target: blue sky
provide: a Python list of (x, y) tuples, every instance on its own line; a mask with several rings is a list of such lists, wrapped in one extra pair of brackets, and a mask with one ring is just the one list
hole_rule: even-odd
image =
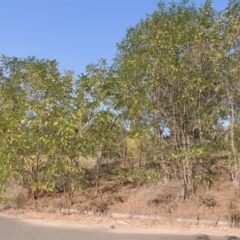
[[(1, 24), (0, 36), (0, 55), (13, 56), (20, 57), (35, 56), (39, 58), (55, 59), (59, 62), (60, 70), (72, 70), (78, 74), (84, 71), (87, 64), (92, 63), (96, 63), (99, 58), (106, 58), (110, 64), (116, 52), (116, 43), (121, 41), (124, 37), (127, 29), (131, 26), (135, 26), (138, 22), (152, 12), (157, 9), (158, 0), (0, 0), (1, 8), (0, 20)], [(228, 0), (215, 0), (213, 2), (216, 9), (221, 10), (227, 6)], [(205, 2), (205, 0), (194, 0), (198, 7)], [(172, 0), (166, 0), (167, 3)]]

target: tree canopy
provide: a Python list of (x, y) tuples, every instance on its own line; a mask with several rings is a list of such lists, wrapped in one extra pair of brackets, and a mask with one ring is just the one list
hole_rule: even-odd
[[(229, 1), (228, 7), (220, 12), (212, 7), (212, 2), (208, 0), (199, 8), (188, 1), (184, 0), (179, 3), (173, 2), (168, 5), (160, 1), (155, 12), (143, 19), (134, 27), (129, 28), (123, 40), (117, 44), (117, 52), (112, 65), (108, 66), (105, 59), (100, 59), (97, 64), (89, 64), (86, 68), (86, 72), (76, 78), (72, 71), (59, 72), (58, 63), (54, 60), (38, 59), (31, 57), (24, 59), (2, 56), (0, 74), (0, 107), (1, 111), (0, 122), (0, 152), (1, 170), (0, 175), (1, 183), (12, 178), (18, 178), (36, 197), (39, 193), (67, 189), (71, 195), (75, 188), (80, 188), (85, 181), (87, 171), (81, 165), (81, 159), (91, 157), (96, 159), (97, 167), (95, 174), (96, 187), (98, 187), (100, 167), (104, 160), (113, 160), (121, 163), (122, 168), (129, 168), (129, 174), (140, 174), (144, 180), (153, 179), (177, 180), (182, 188), (184, 198), (194, 195), (199, 185), (208, 184), (210, 188), (213, 181), (212, 167), (221, 162), (228, 168), (232, 181), (239, 181), (239, 153), (240, 143), (238, 135), (239, 118), (240, 60), (240, 1), (236, 0)], [(159, 162), (162, 174), (151, 177), (144, 167), (148, 162)]]

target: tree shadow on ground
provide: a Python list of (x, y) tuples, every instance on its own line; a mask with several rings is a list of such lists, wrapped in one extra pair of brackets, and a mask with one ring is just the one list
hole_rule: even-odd
[[(201, 236), (197, 236), (196, 240), (211, 240), (211, 238), (207, 235), (199, 235)], [(225, 239), (228, 240), (240, 240), (240, 238), (239, 238), (235, 236), (226, 236)]]
[(201, 236), (197, 236), (196, 240), (210, 240), (210, 237), (207, 235), (199, 235)]

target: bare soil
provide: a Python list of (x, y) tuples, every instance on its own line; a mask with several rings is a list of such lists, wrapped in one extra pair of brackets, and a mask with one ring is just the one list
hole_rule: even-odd
[[(87, 220), (93, 218), (102, 221), (107, 220), (111, 213), (118, 213), (127, 214), (124, 221), (134, 221), (137, 225), (154, 226), (166, 222), (173, 223), (175, 219), (180, 219), (182, 223), (189, 225), (200, 225), (204, 224), (215, 228), (227, 222), (229, 226), (238, 228), (240, 224), (240, 195), (239, 186), (229, 182), (223, 182), (215, 184), (209, 191), (205, 188), (199, 189), (195, 197), (187, 200), (182, 199), (181, 190), (176, 183), (172, 182), (167, 184), (161, 183), (154, 185), (137, 186), (131, 179), (122, 181), (109, 181), (101, 182), (98, 196), (95, 196), (95, 187), (90, 187), (81, 191), (75, 191), (72, 197), (65, 193), (49, 193), (37, 199), (29, 199), (25, 191), (21, 188), (16, 198), (13, 202), (5, 204), (2, 209), (5, 213), (28, 214), (33, 217), (51, 216), (58, 218), (60, 216), (71, 219), (82, 217)], [(136, 215), (141, 218), (148, 216), (148, 219), (136, 219), (128, 217)], [(78, 214), (72, 214), (75, 209)], [(102, 217), (96, 218), (97, 214)]]
[(164, 221), (156, 220), (130, 218), (120, 219), (116, 218), (107, 216), (86, 215), (80, 214), (67, 214), (55, 213), (41, 212), (33, 210), (15, 209), (4, 209), (0, 214), (1, 216), (18, 218), (29, 223), (36, 224), (51, 226), (56, 226), (60, 225), (65, 227), (78, 228), (80, 227), (85, 229), (88, 228), (97, 228), (113, 230), (119, 232), (136, 232), (146, 234), (168, 233), (175, 234), (187, 234), (191, 235), (196, 234), (227, 236), (228, 235), (234, 236), (234, 239), (240, 236), (240, 229), (236, 228), (219, 226), (205, 226), (192, 224), (180, 223), (176, 223)]

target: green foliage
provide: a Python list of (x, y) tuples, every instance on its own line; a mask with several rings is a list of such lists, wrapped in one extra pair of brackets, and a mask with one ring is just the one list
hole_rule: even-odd
[[(2, 113), (1, 118), (1, 130), (3, 138), (1, 138), (1, 159), (7, 163), (8, 168), (8, 172), (12, 172), (9, 177), (10, 178), (15, 175), (19, 176), (24, 185), (29, 188), (32, 192), (41, 191), (53, 191), (55, 185), (52, 181), (52, 176), (58, 172), (58, 165), (67, 164), (73, 172), (78, 168), (74, 161), (80, 156), (83, 151), (82, 146), (83, 139), (80, 131), (76, 131), (81, 120), (77, 115), (73, 95), (73, 74), (69, 72), (60, 73), (57, 68), (57, 61), (39, 60), (35, 58), (20, 59), (16, 58), (10, 58), (3, 56), (2, 61), (2, 65), (5, 75), (2, 75), (0, 89), (2, 98), (1, 103)], [(65, 169), (66, 174), (69, 172)]]
[[(239, 1), (229, 1), (228, 7), (222, 12), (216, 11), (209, 0), (200, 8), (184, 0), (179, 3), (173, 2), (168, 5), (161, 1), (155, 12), (149, 15), (135, 26), (127, 30), (126, 36), (117, 46), (117, 53), (112, 66), (109, 67), (103, 58), (96, 63), (87, 65), (85, 74), (81, 74), (76, 81), (72, 71), (59, 72), (57, 61), (29, 57), (25, 59), (2, 56), (0, 70), (0, 191), (8, 179), (17, 178), (36, 197), (40, 194), (53, 191), (68, 191), (71, 197), (75, 189), (84, 188), (88, 177), (93, 174), (98, 186), (102, 161), (111, 159), (120, 162), (122, 167), (131, 169), (138, 162), (138, 167), (133, 169), (130, 174), (134, 181), (140, 184), (157, 182), (163, 178), (170, 179), (174, 178), (182, 185), (185, 198), (194, 194), (199, 184), (212, 182), (214, 174), (212, 168), (220, 161), (222, 152), (227, 153), (224, 162), (229, 167), (233, 180), (240, 181), (240, 166), (239, 157), (240, 141), (238, 136), (240, 100), (239, 96), (240, 82), (239, 54), (240, 50), (240, 5)], [(84, 170), (81, 166), (82, 157), (96, 159), (97, 170)], [(115, 170), (115, 174), (120, 177), (126, 177), (127, 171)], [(146, 167), (151, 162), (160, 167), (154, 170)], [(225, 130), (221, 122), (228, 119), (230, 126)]]
[(145, 169), (147, 168), (141, 167), (136, 167), (131, 171), (130, 175), (134, 182), (141, 186), (142, 185), (152, 183), (157, 183), (163, 179), (164, 175), (163, 171), (159, 170), (154, 170), (156, 171), (150, 170)]
[[(134, 28), (130, 28), (122, 42), (118, 44), (118, 51), (112, 69), (114, 77), (108, 79), (109, 83), (119, 87), (112, 92), (112, 101), (116, 111), (120, 112), (123, 119), (127, 121), (130, 127), (129, 133), (137, 137), (148, 136), (142, 132), (146, 132), (158, 140), (159, 150), (167, 153), (162, 159), (162, 165), (167, 164), (178, 171), (177, 176), (183, 181), (185, 196), (194, 193), (193, 187), (196, 175), (202, 174), (195, 169), (201, 169), (202, 162), (211, 157), (211, 142), (223, 142), (216, 132), (224, 133), (219, 124), (219, 119), (225, 119), (229, 116), (227, 103), (229, 98), (232, 102), (234, 90), (239, 90), (238, 83), (237, 65), (239, 28), (239, 2), (235, 1), (229, 4), (229, 8), (221, 14), (212, 7), (211, 2), (207, 1), (200, 9), (186, 1), (179, 3), (173, 2), (167, 6), (162, 2), (158, 3), (159, 9), (145, 19), (140, 21)], [(167, 129), (169, 136), (168, 142), (164, 140), (163, 133)], [(231, 144), (231, 149), (236, 155), (235, 145)], [(223, 77), (228, 66), (228, 75)], [(221, 147), (214, 150), (219, 152)], [(225, 78), (229, 79), (226, 84)], [(227, 97), (227, 92), (231, 97)], [(238, 112), (234, 110), (234, 115)]]

